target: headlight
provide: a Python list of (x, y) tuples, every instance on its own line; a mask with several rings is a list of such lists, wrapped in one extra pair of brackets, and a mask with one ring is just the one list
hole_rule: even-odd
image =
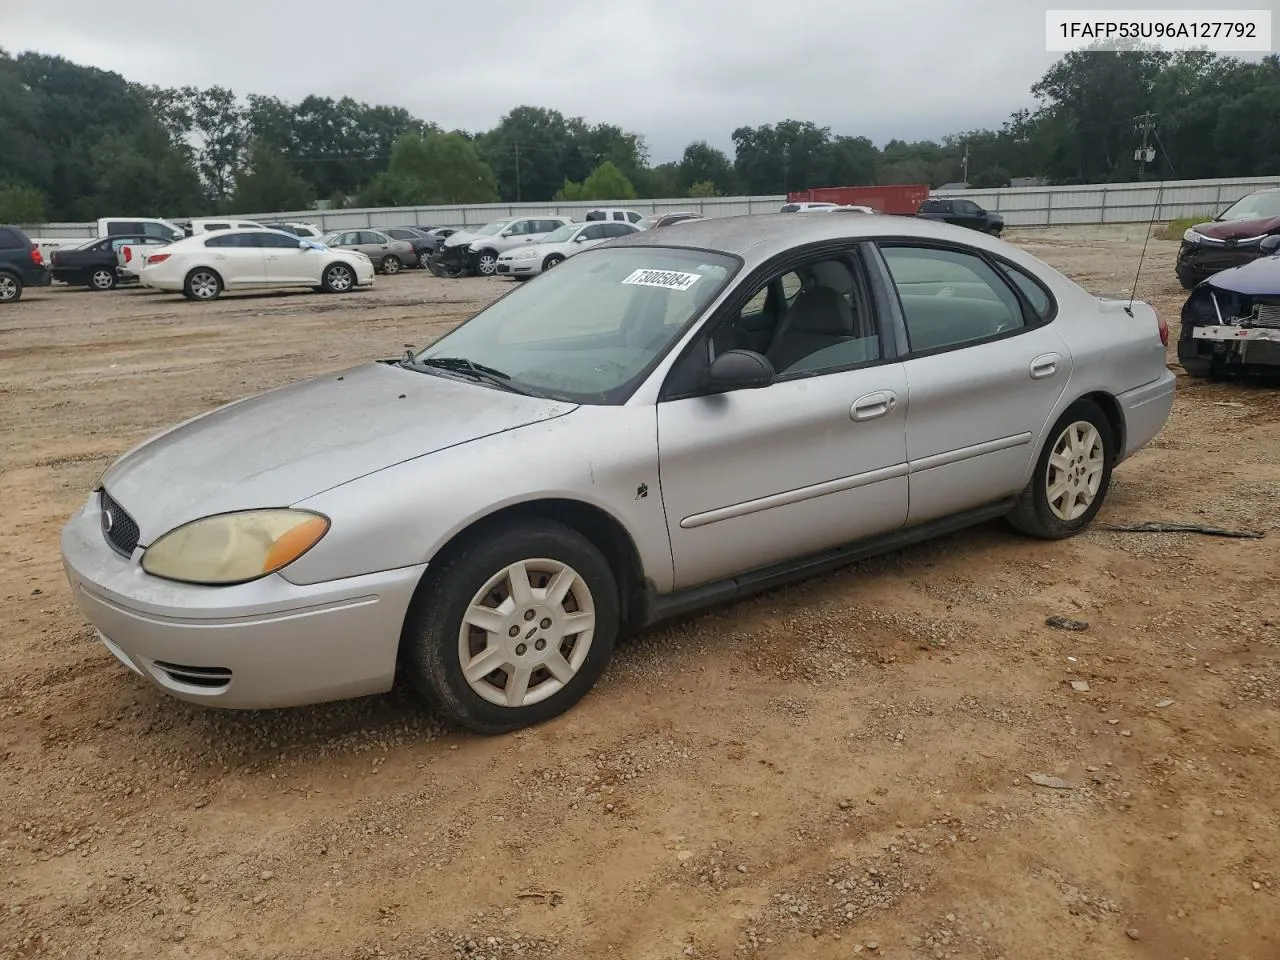
[(1183, 241), (1189, 244), (1199, 244), (1204, 238), (1201, 234), (1197, 233), (1194, 229), (1188, 229), (1184, 232)]
[(516, 260), (527, 260), (537, 258), (538, 252), (530, 249), (526, 249), (515, 253), (511, 255), (511, 259)]
[(280, 570), (304, 554), (324, 536), (330, 525), (328, 518), (313, 512), (290, 509), (262, 509), (212, 516), (184, 524), (161, 537), (144, 551), (141, 563), (147, 573), (169, 580), (208, 585), (229, 585), (255, 580)]

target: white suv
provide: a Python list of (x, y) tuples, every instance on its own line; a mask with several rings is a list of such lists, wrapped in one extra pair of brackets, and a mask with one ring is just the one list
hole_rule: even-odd
[(638, 224), (645, 217), (637, 211), (631, 209), (617, 208), (597, 208), (587, 212), (583, 219), (586, 222), (604, 221), (608, 220), (626, 222), (633, 224)]
[(542, 215), (533, 217), (520, 217), (512, 219), (493, 234), (479, 236), (469, 243), (472, 269), (481, 276), (491, 276), (495, 274), (499, 255), (522, 245), (536, 243), (549, 234), (574, 221), (567, 216)]

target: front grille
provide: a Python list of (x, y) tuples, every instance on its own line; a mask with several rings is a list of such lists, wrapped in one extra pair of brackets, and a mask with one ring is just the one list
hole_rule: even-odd
[(140, 533), (139, 527), (132, 517), (103, 489), (99, 491), (100, 513), (100, 522), (104, 537), (113, 550), (126, 557), (131, 556), (139, 541)]
[(226, 687), (230, 682), (232, 674), (231, 669), (220, 667), (205, 667), (184, 665), (161, 661), (153, 661), (154, 666), (175, 683), (211, 689)]

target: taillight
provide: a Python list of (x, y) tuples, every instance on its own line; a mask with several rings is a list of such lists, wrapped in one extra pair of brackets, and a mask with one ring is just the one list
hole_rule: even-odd
[(165, 253), (160, 253), (149, 256), (146, 260), (147, 265), (153, 265), (158, 264), (168, 259), (172, 255)]
[(1159, 335), (1162, 345), (1167, 348), (1169, 343), (1169, 326), (1165, 319), (1157, 312)]
[(31, 250), (31, 259), (34, 265), (39, 266), (43, 266), (44, 262), (43, 256), (40, 250), (33, 246)]
[(124, 256), (124, 260), (126, 264), (132, 261), (132, 248), (129, 246), (124, 246), (123, 249)]

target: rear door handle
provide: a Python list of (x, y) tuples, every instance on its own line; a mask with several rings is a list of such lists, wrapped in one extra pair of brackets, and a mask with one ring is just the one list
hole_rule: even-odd
[(896, 407), (897, 397), (892, 391), (885, 390), (872, 393), (864, 396), (855, 401), (850, 412), (851, 418), (855, 421), (866, 421), (878, 418), (887, 414)]
[(1043, 379), (1054, 376), (1057, 372), (1061, 356), (1055, 352), (1036, 357), (1031, 363), (1030, 370), (1031, 379)]

